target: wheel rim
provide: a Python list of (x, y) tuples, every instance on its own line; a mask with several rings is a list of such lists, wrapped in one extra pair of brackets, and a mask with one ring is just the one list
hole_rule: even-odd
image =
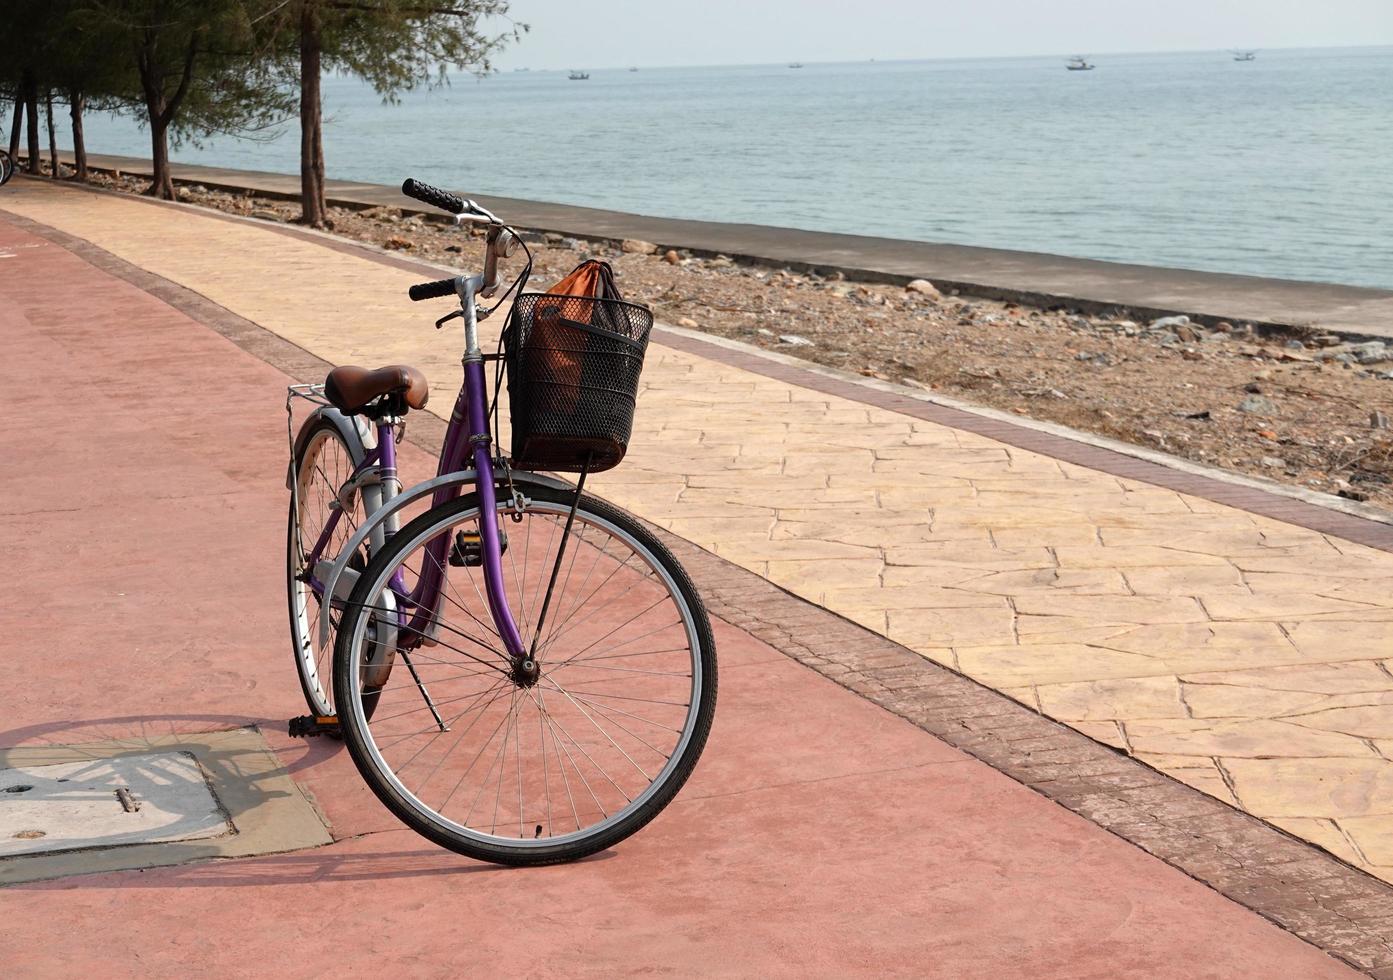
[[(668, 785), (689, 747), (702, 708), (703, 674), (695, 616), (671, 574), (648, 548), (623, 528), (599, 515), (581, 510), (576, 518), (537, 652), (539, 678), (529, 687), (508, 674), (501, 643), (487, 615), (481, 569), (444, 564), (448, 577), (434, 634), (440, 642), (401, 656), (368, 722), (359, 670), (347, 671), (347, 721), (361, 734), (362, 751), (398, 799), (424, 821), (446, 832), (487, 845), (523, 850), (568, 844), (602, 835), (637, 812)], [(561, 503), (534, 502), (521, 526), (502, 519), (513, 540), (504, 557), (504, 576), (524, 640), (531, 644), (567, 510)], [(424, 545), (442, 534), (478, 527), (478, 509), (445, 515), (420, 530), (375, 575), (364, 595), (380, 596), (399, 567), (410, 585), (431, 560)], [(357, 615), (349, 650), (360, 649), (368, 616)], [(423, 687), (448, 731), (441, 731)]]
[[(339, 616), (331, 614), (332, 627), (328, 641), (321, 646), (318, 637), (318, 620), (321, 604), (310, 585), (296, 577), (305, 570), (304, 561), (327, 523), (339, 487), (349, 479), (355, 468), (349, 449), (334, 430), (326, 426), (313, 434), (302, 452), (297, 479), (297, 508), (289, 550), (289, 584), (297, 665), (312, 708), (319, 714), (330, 715), (334, 713), (331, 677), (333, 642)], [(350, 508), (340, 520), (321, 555), (324, 560), (336, 558), (361, 521), (360, 497), (354, 492)], [(354, 555), (349, 566), (361, 571), (366, 564), (361, 555)]]

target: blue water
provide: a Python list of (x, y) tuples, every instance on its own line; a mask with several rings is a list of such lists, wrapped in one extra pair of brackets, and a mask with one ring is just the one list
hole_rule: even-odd
[[(410, 93), (400, 105), (387, 105), (353, 78), (325, 80), (327, 169), (331, 177), (391, 184), (409, 174), (472, 193), (581, 204), (653, 215), (752, 223), (1008, 248), (1146, 264), (1393, 288), (1393, 48), (1262, 51), (1255, 62), (1236, 64), (1226, 52), (1093, 56), (1094, 72), (1067, 72), (1060, 58), (833, 64), (591, 71), (590, 80), (570, 82), (562, 72), (508, 72), (479, 81), (464, 76), (442, 91)], [(298, 134), (291, 129), (270, 143), (219, 138), (201, 148), (183, 146), (176, 160), (298, 173)], [(131, 120), (91, 119), (88, 146), (94, 151), (147, 155), (147, 140)]]

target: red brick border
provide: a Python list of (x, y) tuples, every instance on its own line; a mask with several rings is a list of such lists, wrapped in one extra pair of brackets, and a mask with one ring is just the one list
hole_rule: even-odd
[[(1393, 980), (1393, 888), (1315, 847), (1177, 781), (879, 635), (782, 590), (766, 580), (661, 529), (652, 528), (690, 571), (712, 614), (753, 635), (792, 658), (1161, 859), (1330, 954), (1380, 980)], [(151, 293), (294, 378), (316, 381), (333, 365), (191, 291), (139, 268), (87, 242), (26, 219), (0, 212), (16, 225), (72, 251), (87, 262)], [(412, 418), (411, 440), (428, 451), (438, 453), (445, 423), (423, 413)], [(791, 367), (788, 374), (758, 371), (836, 395), (843, 390), (809, 383), (814, 379), (853, 390), (858, 401), (869, 390)], [(1013, 444), (979, 416), (906, 398), (909, 407), (960, 414), (976, 430)], [(1045, 437), (1021, 448), (1081, 444), (1003, 423), (1001, 432)], [(725, 351), (752, 360), (751, 370), (783, 365), (695, 340), (696, 352)], [(902, 411), (896, 396), (886, 395), (892, 411)], [(1098, 450), (1125, 462), (1138, 462), (1121, 454)]]

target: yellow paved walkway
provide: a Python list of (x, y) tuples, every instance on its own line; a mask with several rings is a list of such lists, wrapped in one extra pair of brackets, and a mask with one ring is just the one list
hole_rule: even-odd
[[(1393, 555), (1177, 493), (1092, 471), (956, 430), (783, 383), (654, 344), (650, 351), (631, 455), (622, 467), (594, 479), (596, 491), (744, 567), (1002, 691), (1379, 875), (1393, 878)], [(334, 363), (411, 361), (425, 370), (435, 391), (431, 409), (446, 414), (460, 379), (458, 335), (432, 330), (429, 310), (414, 306), (403, 295), (415, 275), (242, 223), (19, 180), (7, 188), (0, 206), (75, 235), (191, 289)]]

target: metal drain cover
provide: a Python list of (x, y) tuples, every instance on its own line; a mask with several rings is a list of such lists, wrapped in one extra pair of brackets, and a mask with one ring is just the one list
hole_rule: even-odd
[(81, 849), (205, 839), (231, 834), (234, 830), (193, 754), (180, 750), (41, 765), (30, 765), (0, 770), (0, 857)]

